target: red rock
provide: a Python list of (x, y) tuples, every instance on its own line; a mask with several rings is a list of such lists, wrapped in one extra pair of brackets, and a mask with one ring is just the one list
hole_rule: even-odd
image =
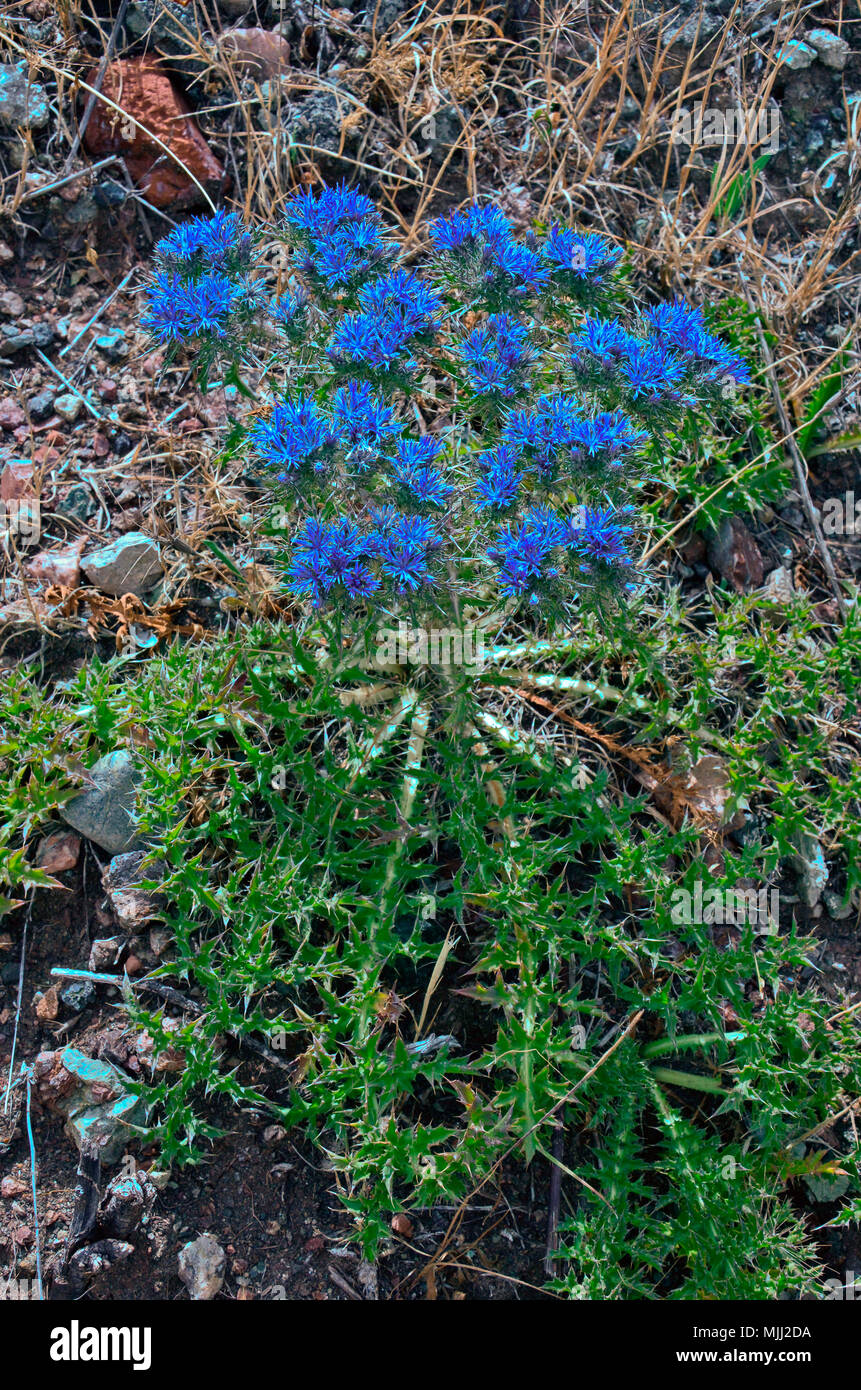
[(48, 584), (55, 584), (67, 588), (76, 588), (80, 583), (80, 559), (87, 539), (83, 537), (73, 545), (61, 550), (41, 552), (34, 556), (27, 566), (27, 572), (32, 578)]
[(0, 1198), (9, 1199), (22, 1195), (28, 1190), (26, 1183), (12, 1177), (7, 1176), (0, 1180)]
[(36, 857), (37, 866), (49, 873), (58, 873), (74, 868), (77, 864), (80, 852), (81, 840), (79, 836), (71, 832), (58, 832), (45, 838), (40, 845)]
[(12, 1240), (14, 1245), (19, 1246), (23, 1246), (30, 1245), (34, 1239), (34, 1234), (31, 1228), (24, 1226), (20, 1226), (12, 1231)]
[(103, 458), (107, 456), (110, 450), (109, 440), (103, 435), (98, 433), (93, 436), (92, 446), (95, 457), (99, 458)]
[(278, 33), (259, 28), (236, 28), (226, 32), (220, 40), (219, 47), (222, 54), (241, 76), (247, 75), (260, 81), (276, 77), (285, 72), (289, 67), (290, 47), (287, 41)]
[(20, 460), (15, 460), (6, 464), (0, 477), (0, 499), (6, 501), (35, 496), (33, 481), (34, 470), (32, 462)]
[(711, 540), (708, 546), (708, 558), (710, 566), (740, 593), (759, 587), (763, 583), (764, 571), (763, 558), (753, 537), (739, 517), (733, 516), (724, 519), (717, 534)]
[[(102, 103), (96, 103), (84, 137), (84, 144), (91, 155), (122, 154), (131, 175), (148, 201), (158, 208), (195, 206), (202, 201), (201, 193), (186, 169), (203, 185), (222, 185), (224, 170), (191, 117), (190, 108), (154, 57), (115, 60), (107, 67), (101, 87), (103, 95), (123, 108), (121, 113)], [(87, 80), (93, 85), (96, 74), (91, 72)], [(171, 158), (161, 146), (167, 146), (175, 157)]]
[(107, 378), (100, 380), (97, 387), (98, 393), (101, 399), (106, 402), (111, 403), (116, 401), (118, 392), (117, 384), (113, 379)]
[(7, 430), (11, 431), (27, 424), (27, 419), (25, 412), (14, 398), (7, 397), (0, 400), (0, 427)]
[(56, 448), (46, 445), (41, 445), (33, 451), (33, 462), (41, 465), (50, 467), (60, 462), (60, 454)]

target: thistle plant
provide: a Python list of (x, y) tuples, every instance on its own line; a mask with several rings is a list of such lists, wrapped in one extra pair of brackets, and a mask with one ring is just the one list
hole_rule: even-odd
[[(280, 1105), (221, 1075), (217, 1087), (307, 1128), (337, 1171), (341, 1198), (371, 1256), (389, 1233), (389, 1213), (470, 1198), (516, 1145), (527, 1160), (548, 1152), (557, 1121), (576, 1124), (577, 1211), (561, 1232), (570, 1271), (555, 1286), (573, 1296), (762, 1296), (810, 1286), (814, 1260), (803, 1229), (782, 1202), (787, 1146), (844, 1106), (846, 1082), (829, 1033), (828, 1005), (785, 983), (805, 966), (800, 937), (745, 934), (725, 951), (700, 923), (680, 932), (666, 908), (668, 864), (702, 861), (702, 826), (656, 824), (573, 757), (570, 743), (514, 712), (554, 702), (561, 721), (601, 706), (643, 738), (667, 727), (696, 746), (714, 706), (713, 660), (688, 701), (664, 667), (663, 646), (691, 641), (681, 614), (651, 634), (628, 631), (620, 686), (606, 679), (608, 652), (647, 576), (637, 566), (638, 496), (700, 418), (727, 415), (749, 377), (745, 362), (710, 331), (704, 312), (678, 301), (635, 310), (621, 250), (599, 234), (551, 226), (518, 239), (500, 210), (476, 204), (431, 224), (427, 258), (410, 264), (368, 197), (340, 186), (294, 196), (278, 229), (249, 233), (233, 213), (185, 225), (159, 246), (145, 322), (171, 353), (192, 345), (204, 379), (232, 383), (245, 405), (226, 442), (277, 500), (287, 534), (275, 540), (295, 622), (255, 625), (199, 660), (193, 679), (178, 684), (179, 653), (151, 678), (145, 721), (156, 742), (144, 827), (163, 843), (177, 963), (208, 999), (207, 1022), (188, 1026), (186, 1072), (158, 1090), (168, 1151), (189, 1158), (200, 1130), (191, 1097), (218, 1070), (213, 1041), (229, 1018), (232, 1037), (277, 1038), (290, 1078)], [(481, 668), (460, 675), (369, 660), (369, 632), (387, 618), (428, 624), (442, 618), (493, 636)], [(182, 821), (186, 780), (206, 790), (207, 815)], [(803, 1074), (795, 1062), (800, 1017), (817, 1035)], [(760, 1009), (747, 990), (754, 980), (783, 1004)], [(742, 792), (754, 796), (754, 755), (748, 756)], [(752, 1212), (767, 1212), (767, 1241)], [(631, 885), (649, 906), (631, 908)], [(230, 764), (213, 774), (215, 750)]]

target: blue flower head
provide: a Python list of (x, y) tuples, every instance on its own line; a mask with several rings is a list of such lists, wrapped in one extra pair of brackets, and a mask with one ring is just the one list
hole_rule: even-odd
[(630, 564), (626, 539), (632, 534), (632, 527), (621, 521), (618, 512), (610, 508), (596, 509), (584, 506), (569, 522), (569, 545), (582, 569), (587, 570), (597, 565), (612, 571), (626, 570)]
[(205, 269), (235, 272), (249, 265), (252, 257), (253, 239), (248, 229), (242, 224), (239, 214), (221, 209), (211, 218), (197, 217), (178, 226), (155, 246), (155, 256), (165, 267), (186, 272)]
[(582, 233), (553, 225), (541, 247), (544, 256), (551, 265), (554, 281), (559, 287), (580, 299), (592, 299), (605, 285), (610, 274), (622, 256), (622, 249), (613, 245), (599, 233)]
[(569, 540), (569, 528), (554, 509), (536, 507), (528, 510), (521, 522), (512, 523), (504, 527), (488, 550), (488, 557), (498, 566), (498, 580), (502, 594), (507, 597), (528, 596), (530, 603), (538, 603), (542, 589), (559, 579), (561, 572), (560, 552)]
[(727, 376), (740, 384), (750, 382), (749, 366), (707, 329), (702, 310), (678, 300), (671, 303), (663, 303), (647, 310), (645, 316), (653, 331), (654, 341), (686, 362), (688, 368), (701, 374), (705, 381), (719, 381)]
[(509, 399), (520, 393), (525, 386), (526, 372), (535, 355), (529, 344), (528, 329), (508, 315), (503, 313), (490, 316), (486, 323), (474, 329), (461, 346), (460, 355), (466, 369), (469, 386), (478, 396)]
[(406, 594), (434, 584), (434, 579), (431, 564), (436, 553), (444, 545), (444, 538), (427, 518), (387, 509), (377, 513), (376, 524), (371, 534), (370, 542), (376, 555), (379, 559), (383, 575), (391, 581), (397, 594)]
[(359, 311), (345, 315), (335, 329), (328, 350), (329, 357), (338, 365), (382, 372), (409, 367), (409, 353), (416, 340), (429, 338), (439, 325), (442, 303), (435, 291), (417, 276), (400, 268), (395, 268), (384, 276), (365, 285), (359, 294)]
[(465, 287), (470, 295), (488, 301), (510, 298), (514, 301), (543, 290), (549, 282), (550, 272), (537, 251), (516, 241), (509, 221), (498, 207), (474, 204), (467, 209), (431, 223), (429, 234), (442, 269), (453, 279)]
[(376, 273), (396, 256), (396, 247), (382, 232), (379, 216), (370, 198), (342, 184), (315, 193), (311, 190), (299, 191), (287, 204), (285, 219), (288, 233), (299, 245), (298, 267), (303, 274), (329, 291), (340, 291), (354, 288), (371, 274)]
[(349, 380), (335, 392), (332, 407), (332, 422), (334, 430), (350, 464), (361, 473), (377, 460), (382, 450), (403, 431), (403, 424), (396, 419), (394, 408), (386, 405), (381, 397), (375, 393), (369, 383)]
[(479, 453), (477, 460), (480, 476), (475, 488), (478, 509), (503, 512), (508, 510), (518, 501), (523, 473), (518, 467), (518, 454), (510, 445), (501, 445), (491, 450)]
[(399, 441), (395, 449), (394, 478), (404, 491), (408, 500), (415, 504), (442, 507), (454, 490), (452, 486), (445, 482), (435, 462), (442, 450), (442, 443), (429, 434), (418, 440), (407, 439)]
[(301, 477), (326, 470), (330, 464), (337, 440), (330, 423), (326, 420), (313, 400), (300, 397), (296, 402), (284, 401), (276, 403), (269, 416), (255, 421), (248, 432), (248, 437), (257, 455), (269, 466), (275, 469), (279, 481), (298, 482)]

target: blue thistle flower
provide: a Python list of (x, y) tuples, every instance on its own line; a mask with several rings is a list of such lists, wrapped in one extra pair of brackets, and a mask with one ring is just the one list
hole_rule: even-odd
[(435, 250), (442, 262), (470, 291), (491, 297), (507, 294), (515, 298), (541, 291), (549, 281), (550, 271), (542, 262), (538, 252), (517, 242), (512, 235), (511, 224), (498, 207), (473, 204), (464, 212), (456, 212), (431, 224), (429, 234)]
[(526, 370), (536, 355), (529, 345), (527, 328), (506, 314), (495, 314), (490, 316), (486, 323), (474, 329), (460, 348), (460, 356), (466, 367), (470, 386), (477, 395), (511, 398), (523, 389)]
[(678, 399), (679, 393), (677, 389), (684, 377), (686, 370), (685, 363), (671, 352), (660, 341), (649, 341), (642, 345), (634, 345), (621, 357), (619, 365), (623, 381), (635, 400), (644, 400), (651, 403), (667, 399)]
[(146, 290), (148, 302), (142, 321), (145, 328), (161, 345), (184, 341), (192, 335), (189, 323), (189, 304), (187, 287), (176, 272), (162, 271), (156, 273)]
[(558, 579), (561, 569), (556, 555), (569, 541), (569, 528), (560, 516), (551, 508), (529, 508), (521, 522), (512, 523), (503, 528), (487, 551), (488, 557), (499, 567), (499, 582), (502, 593), (507, 597), (518, 597), (528, 594), (530, 603), (534, 604), (539, 601), (538, 588)]
[(612, 246), (605, 237), (597, 233), (580, 233), (553, 224), (541, 248), (545, 256), (550, 262), (557, 277), (567, 286), (571, 280), (588, 282), (594, 287), (599, 286), (622, 257), (622, 248)]
[(310, 300), (308, 293), (300, 286), (295, 286), (271, 300), (270, 312), (278, 327), (290, 338), (296, 342), (306, 330)]
[(329, 422), (324, 418), (313, 400), (301, 397), (295, 402), (283, 401), (276, 404), (268, 418), (255, 420), (248, 433), (248, 437), (257, 454), (268, 465), (279, 470), (277, 476), (279, 481), (297, 481), (302, 474), (320, 472), (328, 466), (337, 441)]
[(177, 227), (156, 245), (155, 254), (163, 262), (179, 269), (202, 268), (216, 269), (237, 268), (250, 262), (253, 245), (253, 238), (237, 213), (219, 209), (211, 219), (197, 217)]
[(414, 500), (425, 505), (443, 506), (453, 491), (453, 487), (445, 482), (441, 474), (434, 464), (442, 450), (442, 443), (428, 434), (417, 440), (402, 440), (397, 443), (393, 472), (395, 479)]
[(505, 511), (517, 501), (523, 474), (517, 467), (518, 457), (516, 451), (509, 445), (500, 445), (494, 449), (480, 453), (476, 460), (482, 475), (476, 485), (475, 490), (479, 509)]
[(585, 357), (595, 360), (603, 365), (614, 363), (634, 347), (642, 344), (618, 322), (589, 317), (579, 328), (568, 337), (575, 366)]
[(585, 507), (569, 524), (569, 545), (580, 562), (580, 570), (587, 570), (597, 565), (617, 570), (626, 569), (630, 564), (626, 539), (632, 532), (632, 527), (619, 521), (619, 513), (610, 508), (596, 509)]
[(430, 563), (435, 553), (444, 543), (443, 537), (426, 518), (416, 515), (408, 515), (387, 509), (385, 513), (378, 514), (379, 523), (371, 534), (371, 542), (384, 574), (392, 580), (397, 593), (411, 592), (434, 583)]
[(328, 349), (329, 358), (338, 363), (362, 365), (367, 368), (389, 370), (402, 363), (412, 340), (429, 334), (437, 327), (442, 308), (439, 296), (417, 276), (399, 267), (362, 288), (359, 295), (360, 312), (346, 314), (336, 328)]
[(707, 329), (702, 310), (677, 300), (671, 303), (664, 303), (648, 309), (644, 316), (652, 327), (656, 340), (667, 349), (691, 360), (694, 368), (702, 368), (707, 377), (714, 380), (728, 375), (741, 384), (750, 381), (749, 367), (741, 357), (733, 352)]
[(298, 191), (288, 202), (284, 214), (287, 225), (294, 230), (312, 235), (328, 235), (343, 223), (362, 220), (378, 222), (379, 216), (372, 199), (343, 183), (325, 187), (316, 195), (312, 189)]
[(619, 455), (630, 453), (648, 440), (648, 432), (635, 426), (628, 416), (621, 409), (611, 412), (603, 412), (594, 417), (573, 422), (571, 430), (572, 445), (589, 458), (602, 456), (611, 466), (619, 461)]
[(347, 461), (363, 471), (377, 459), (382, 448), (403, 430), (403, 424), (396, 419), (394, 408), (385, 405), (382, 399), (374, 393), (369, 383), (350, 380), (336, 391), (332, 406), (332, 424), (341, 445), (347, 452)]

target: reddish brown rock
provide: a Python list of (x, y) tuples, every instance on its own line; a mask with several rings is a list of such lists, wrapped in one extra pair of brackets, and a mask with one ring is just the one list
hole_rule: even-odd
[(11, 1176), (7, 1176), (0, 1180), (0, 1195), (5, 1199), (11, 1199), (22, 1195), (28, 1191), (27, 1184)]
[(7, 501), (20, 499), (35, 496), (33, 481), (34, 470), (32, 462), (21, 460), (14, 460), (6, 464), (0, 477), (0, 499)]
[(708, 547), (708, 558), (710, 566), (740, 593), (759, 587), (763, 583), (764, 573), (763, 558), (753, 537), (740, 518), (733, 516), (724, 519), (718, 532), (711, 540)]
[(280, 34), (259, 28), (236, 28), (226, 32), (218, 43), (221, 53), (241, 76), (249, 76), (259, 81), (274, 78), (286, 72), (289, 66), (290, 52), (289, 44)]
[(36, 1016), (42, 1022), (52, 1022), (57, 1020), (59, 1013), (59, 999), (57, 986), (52, 984), (47, 991), (38, 998), (35, 1007)]
[(76, 588), (80, 583), (80, 559), (87, 539), (83, 537), (72, 545), (63, 549), (49, 552), (40, 552), (27, 564), (27, 572), (33, 579), (49, 584), (55, 584), (67, 588)]
[[(196, 206), (203, 198), (194, 178), (204, 187), (221, 184), (225, 173), (191, 116), (190, 108), (155, 58), (147, 57), (114, 61), (107, 68), (100, 90), (122, 110), (116, 110), (102, 102), (96, 104), (83, 141), (91, 155), (121, 154), (147, 200), (158, 208)], [(171, 158), (161, 146), (165, 144), (176, 158)], [(96, 74), (91, 73), (87, 79), (92, 86)]]
[(47, 837), (42, 842), (37, 852), (36, 861), (37, 866), (49, 873), (53, 874), (74, 868), (78, 861), (81, 844), (80, 836), (71, 832), (58, 832)]
[(26, 424), (27, 420), (26, 414), (18, 403), (11, 397), (7, 397), (0, 400), (0, 427), (6, 430), (12, 431)]

